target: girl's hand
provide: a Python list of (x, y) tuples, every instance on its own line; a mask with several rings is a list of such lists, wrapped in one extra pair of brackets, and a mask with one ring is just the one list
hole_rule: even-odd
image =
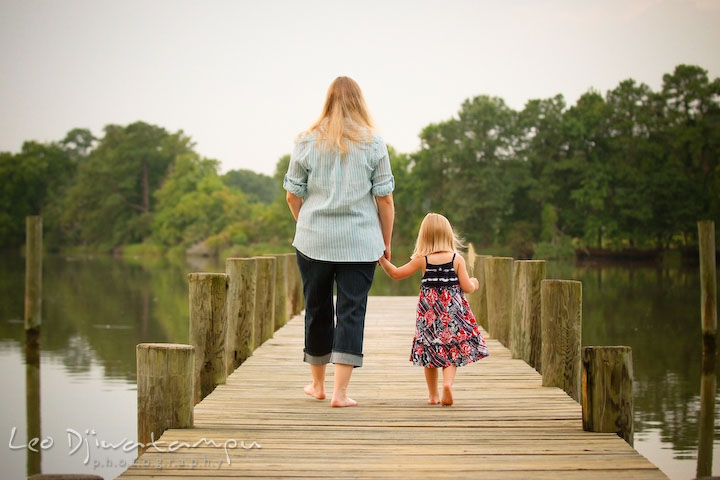
[(474, 286), (474, 287), (476, 291), (479, 287), (479, 282), (477, 278), (476, 277), (472, 277), (471, 276), (470, 281)]

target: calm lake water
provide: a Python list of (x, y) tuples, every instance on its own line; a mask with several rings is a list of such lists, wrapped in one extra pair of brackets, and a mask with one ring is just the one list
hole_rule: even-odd
[[(187, 272), (194, 271), (222, 271), (221, 265), (211, 263), (173, 263), (165, 259), (144, 258), (126, 261), (110, 257), (74, 258), (48, 255), (44, 260), (43, 321), (39, 372), (25, 365), (23, 318), (24, 259), (17, 255), (0, 255), (0, 366), (6, 386), (0, 392), (0, 428), (7, 442), (0, 452), (0, 470), (5, 478), (23, 478), (38, 457), (27, 454), (28, 425), (39, 424), (45, 448), (41, 449), (42, 473), (94, 473), (109, 479), (118, 475), (135, 459), (135, 449), (123, 452), (123, 442), (136, 440), (136, 408), (135, 345), (142, 342), (188, 342)], [(607, 265), (548, 262), (548, 278), (574, 279), (583, 281), (583, 345), (631, 345), (633, 352), (635, 383), (635, 447), (672, 478), (686, 479), (695, 477), (699, 424), (701, 363), (698, 271), (696, 267), (664, 267), (642, 264)], [(371, 295), (417, 295), (417, 279), (393, 282), (378, 271)], [(720, 474), (720, 451), (716, 426), (712, 473)]]

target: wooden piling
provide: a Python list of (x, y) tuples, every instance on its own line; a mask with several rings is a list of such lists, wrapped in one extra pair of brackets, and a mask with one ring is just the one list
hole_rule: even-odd
[(546, 262), (542, 260), (518, 260), (514, 262), (513, 281), (513, 303), (510, 348), (513, 358), (520, 358), (540, 372), (542, 342), (541, 315), (541, 282), (546, 276)]
[(701, 286), (701, 318), (703, 341), (703, 348), (714, 353), (717, 329), (717, 288), (716, 265), (715, 229), (713, 221), (705, 220), (707, 221), (698, 221), (698, 229), (699, 251)]
[(492, 257), (488, 255), (481, 255), (475, 254), (473, 264), (473, 275), (478, 279), (478, 288), (472, 293), (468, 295), (468, 302), (478, 324), (482, 326), (487, 331), (489, 331), (488, 320), (487, 291), (487, 285), (485, 275), (485, 261)]
[(698, 233), (701, 291), (701, 320), (703, 349), (702, 360), (700, 423), (698, 447), (697, 478), (710, 477), (712, 469), (715, 403), (716, 380), (715, 361), (717, 325), (717, 287), (715, 229), (713, 221), (698, 221)]
[(227, 358), (226, 364), (228, 376), (233, 371), (252, 354), (255, 342), (255, 314), (257, 279), (257, 261), (252, 258), (227, 258), (226, 263), (226, 272), (229, 278), (229, 285), (227, 299), (227, 310), (228, 322), (226, 342), (226, 352)]
[(578, 281), (560, 280), (541, 280), (541, 329), (542, 333), (541, 362), (542, 386), (558, 386), (578, 402), (580, 397), (581, 343), (582, 305), (582, 283)]
[(287, 269), (289, 281), (288, 300), (291, 307), (288, 311), (291, 316), (299, 314), (304, 309), (304, 297), (302, 280), (299, 268), (297, 262), (297, 253), (287, 253), (288, 259)]
[(633, 442), (633, 379), (632, 348), (625, 346), (588, 346), (582, 348), (582, 417), (584, 430), (594, 432), (616, 433), (632, 446)]
[(469, 276), (471, 277), (475, 276), (475, 264), (476, 252), (474, 247), (472, 243), (469, 242), (467, 252), (464, 256), (466, 261), (467, 269)]
[(218, 273), (188, 273), (189, 293), (189, 342), (195, 349), (194, 392), (194, 403), (196, 404), (215, 389), (217, 385), (225, 383), (227, 375), (227, 357), (226, 348), (227, 326), (227, 297), (229, 278), (228, 274)]
[(274, 311), (273, 315), (274, 321), (274, 332), (284, 326), (288, 319), (287, 299), (288, 295), (287, 274), (287, 256), (284, 254), (275, 254), (273, 255), (263, 255), (275, 259), (274, 306)]
[(488, 324), (490, 337), (497, 338), (504, 346), (509, 347), (510, 327), (512, 308), (512, 292), (513, 258), (509, 257), (492, 257), (485, 260), (484, 267), (487, 296)]
[(254, 348), (258, 347), (267, 340), (273, 337), (274, 330), (274, 305), (275, 267), (276, 261), (274, 257), (254, 257), (257, 262), (257, 283), (256, 296), (255, 319), (255, 337)]
[(285, 253), (285, 271), (286, 279), (285, 277), (286, 289), (286, 310), (288, 319), (298, 313), (296, 309), (298, 306), (298, 301), (296, 287), (296, 273), (299, 274), (296, 263), (296, 253)]
[(42, 232), (42, 218), (39, 216), (26, 216), (26, 247), (25, 254), (26, 258), (25, 291), (25, 299), (24, 322), (25, 330), (39, 330), (41, 323), (42, 291), (42, 245), (43, 241)]
[(137, 362), (137, 404), (138, 426), (138, 454), (143, 453), (152, 440), (157, 440), (167, 428), (188, 428), (193, 426), (194, 370), (195, 352), (193, 347), (189, 345), (162, 343), (143, 343), (136, 346)]

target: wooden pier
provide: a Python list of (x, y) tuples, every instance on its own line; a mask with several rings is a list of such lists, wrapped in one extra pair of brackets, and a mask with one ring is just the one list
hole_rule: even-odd
[[(458, 370), (454, 391), (454, 406), (427, 405), (427, 392), (422, 369), (408, 362), (414, 327), (416, 297), (370, 297), (366, 322), (364, 367), (354, 371), (348, 394), (360, 403), (357, 408), (330, 408), (328, 399), (321, 402), (303, 394), (302, 389), (309, 379), (309, 368), (302, 360), (304, 322), (300, 315), (293, 318), (262, 346), (194, 409), (194, 428), (166, 430), (159, 440), (157, 448), (151, 447), (122, 475), (121, 479), (238, 478), (475, 478), (526, 479), (593, 478), (624, 479), (667, 478), (659, 469), (614, 433), (583, 432), (581, 406), (558, 387), (542, 387), (542, 376), (522, 360), (512, 359), (509, 351), (496, 340), (487, 339), (492, 356)], [(332, 366), (328, 366), (327, 395), (332, 393)]]

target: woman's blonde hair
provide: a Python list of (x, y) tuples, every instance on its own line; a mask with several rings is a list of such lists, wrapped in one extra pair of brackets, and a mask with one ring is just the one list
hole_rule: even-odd
[(435, 213), (428, 213), (423, 220), (420, 226), (416, 243), (415, 248), (410, 258), (428, 255), (435, 252), (446, 251), (450, 251), (458, 253), (463, 247), (462, 241), (454, 231), (448, 219), (442, 215)]
[(361, 90), (358, 84), (352, 78), (341, 76), (335, 79), (328, 89), (322, 113), (318, 119), (311, 125), (307, 133), (317, 135), (319, 145), (323, 148), (337, 151), (342, 154), (346, 154), (348, 147), (347, 142), (367, 143), (371, 141), (374, 124), (370, 115)]

